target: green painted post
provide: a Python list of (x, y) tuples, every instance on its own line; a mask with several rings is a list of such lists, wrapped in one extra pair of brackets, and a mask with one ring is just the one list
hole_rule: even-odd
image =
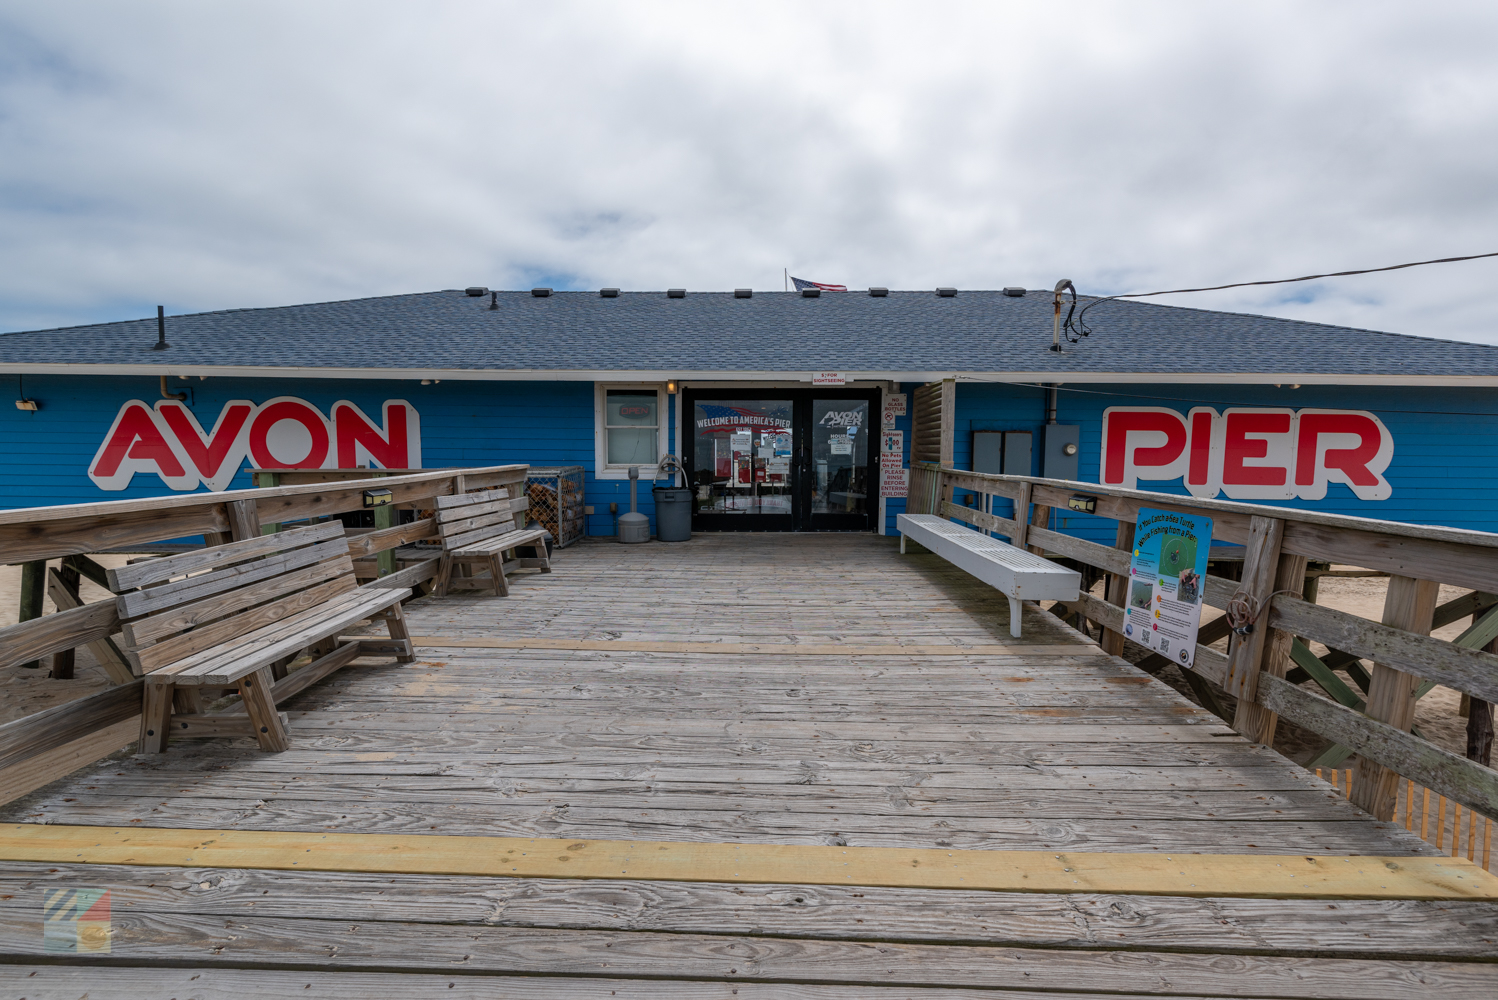
[[(19, 615), (18, 621), (23, 622), (42, 617), (47, 564), (45, 560), (37, 560), (22, 564), (22, 570)], [(40, 659), (21, 664), (24, 669), (38, 669), (41, 664)]]
[[(279, 474), (270, 472), (255, 472), (252, 477), (256, 488), (266, 488), (279, 486)], [(278, 533), (281, 527), (279, 523), (261, 524), (261, 535)]]
[[(374, 529), (379, 530), (394, 527), (396, 523), (396, 510), (394, 504), (388, 504), (373, 508)], [(378, 576), (384, 576), (394, 572), (396, 567), (395, 550), (391, 548), (376, 554)], [(369, 477), (375, 479), (384, 478), (384, 474), (380, 473)]]

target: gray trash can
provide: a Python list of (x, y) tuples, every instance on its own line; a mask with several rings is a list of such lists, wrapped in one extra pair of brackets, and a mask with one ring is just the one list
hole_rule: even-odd
[(662, 542), (685, 541), (691, 539), (692, 489), (684, 487), (656, 487), (652, 490), (656, 516), (657, 540)]

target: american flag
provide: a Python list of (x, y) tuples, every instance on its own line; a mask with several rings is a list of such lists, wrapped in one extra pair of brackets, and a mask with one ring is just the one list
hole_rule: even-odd
[(809, 288), (816, 288), (825, 291), (840, 292), (844, 292), (848, 291), (847, 286), (839, 284), (829, 284), (810, 281), (792, 276), (790, 280), (794, 283), (794, 288), (798, 291)]

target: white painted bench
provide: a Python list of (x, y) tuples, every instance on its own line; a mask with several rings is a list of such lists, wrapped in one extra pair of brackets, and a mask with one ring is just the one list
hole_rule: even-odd
[(1021, 637), (1021, 601), (1026, 600), (1074, 601), (1079, 597), (1080, 574), (1032, 553), (935, 515), (923, 514), (898, 514), (896, 523), (901, 536), (901, 553), (905, 551), (906, 537), (914, 540), (932, 552), (1005, 594), (1009, 601), (1011, 636)]

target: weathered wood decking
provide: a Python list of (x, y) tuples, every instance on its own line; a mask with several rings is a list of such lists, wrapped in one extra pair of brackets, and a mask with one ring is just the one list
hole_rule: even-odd
[[(1433, 855), (1433, 848), (1394, 825), (1372, 821), (1328, 786), (1032, 608), (1020, 642), (1009, 639), (1006, 599), (930, 555), (898, 556), (893, 540), (856, 536), (706, 536), (678, 545), (586, 544), (558, 553), (550, 577), (517, 576), (509, 597), (458, 596), (407, 605), (418, 663), (348, 668), (288, 704), (291, 751), (263, 754), (251, 740), (182, 741), (164, 755), (107, 759), (0, 811), (0, 822), (245, 830), (669, 841), (1131, 853)], [(1498, 903), (1015, 893), (843, 886), (314, 872), (0, 862), (0, 980), (6, 996), (365, 997), (977, 998), (1065, 991), (1083, 996), (1490, 997), (1498, 994)], [(42, 941), (42, 891), (59, 888), (110, 888), (114, 934), (109, 955), (47, 954)]]

